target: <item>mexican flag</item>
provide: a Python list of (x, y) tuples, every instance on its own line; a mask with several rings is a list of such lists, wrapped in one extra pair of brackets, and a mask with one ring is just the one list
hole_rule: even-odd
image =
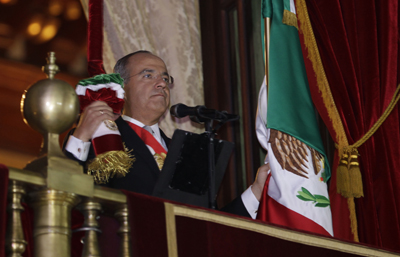
[(325, 154), (320, 134), (315, 111), (310, 94), (298, 33), (295, 6), (292, 0), (262, 0), (262, 18), (268, 17), (271, 19), (268, 81), (264, 80), (260, 90), (256, 126), (257, 135), (261, 144), (268, 152), (265, 162), (270, 164), (271, 169), (265, 186), (259, 209), (257, 218), (272, 223), (310, 232), (333, 236), (332, 222), (329, 197), (326, 183), (330, 176), (330, 171)]

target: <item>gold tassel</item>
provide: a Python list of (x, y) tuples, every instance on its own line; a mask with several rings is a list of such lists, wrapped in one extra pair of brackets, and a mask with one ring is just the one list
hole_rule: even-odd
[(358, 198), (362, 197), (364, 196), (363, 191), (363, 187), (361, 174), (359, 166), (358, 157), (358, 152), (356, 148), (352, 148), (351, 154), (349, 158), (349, 175), (353, 197)]
[(135, 160), (135, 159), (129, 152), (121, 151), (110, 151), (99, 155), (95, 157), (92, 161), (88, 166), (88, 173), (94, 176), (95, 184), (103, 184), (107, 183), (109, 179), (114, 177), (115, 175), (123, 177), (128, 173), (130, 168)]
[(350, 181), (348, 169), (348, 158), (349, 156), (347, 151), (345, 150), (341, 157), (339, 165), (337, 171), (337, 192), (343, 196), (347, 198), (352, 196), (352, 192), (350, 186)]
[(295, 27), (297, 30), (298, 28), (297, 18), (296, 14), (293, 13), (287, 10), (284, 10), (282, 22), (283, 23), (287, 25)]

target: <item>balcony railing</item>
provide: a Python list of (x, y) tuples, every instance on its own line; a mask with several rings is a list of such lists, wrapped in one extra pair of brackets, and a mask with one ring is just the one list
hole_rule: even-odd
[(119, 256), (131, 256), (130, 243), (130, 229), (128, 219), (128, 211), (126, 203), (126, 197), (122, 192), (98, 186), (93, 186), (93, 197), (88, 197), (69, 192), (52, 189), (48, 188), (46, 180), (43, 176), (36, 172), (9, 167), (9, 174), (8, 205), (7, 209), (8, 213), (6, 247), (8, 256), (21, 256), (25, 250), (27, 242), (24, 236), (21, 218), (21, 213), (24, 209), (20, 201), (25, 200), (34, 210), (34, 226), (33, 230), (34, 240), (34, 256), (71, 256), (71, 210), (76, 207), (84, 214), (84, 225), (78, 230), (85, 231), (84, 243), (82, 256), (101, 256), (97, 235), (101, 231), (97, 220), (101, 212), (112, 213), (119, 222), (120, 226), (118, 233), (121, 238), (119, 250)]

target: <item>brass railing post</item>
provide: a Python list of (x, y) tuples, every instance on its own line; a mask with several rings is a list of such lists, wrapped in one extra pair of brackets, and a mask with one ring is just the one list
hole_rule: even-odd
[(131, 247), (130, 228), (128, 216), (128, 208), (127, 204), (122, 204), (117, 209), (115, 213), (115, 216), (118, 220), (120, 224), (120, 227), (117, 233), (121, 238), (119, 257), (130, 257), (132, 252)]
[(51, 257), (55, 256), (60, 257), (71, 257), (71, 210), (80, 200), (79, 196), (72, 193), (50, 189), (44, 189), (42, 190), (30, 193), (31, 203), (34, 210), (34, 229), (33, 233), (34, 239), (34, 255), (37, 257)]
[(27, 243), (24, 239), (24, 235), (23, 230), (21, 219), (21, 212), (24, 211), (24, 207), (22, 206), (21, 201), (23, 197), (26, 193), (25, 189), (21, 183), (14, 181), (10, 180), (10, 183), (8, 191), (8, 197), (9, 201), (7, 209), (8, 213), (7, 223), (6, 244), (6, 250), (7, 256), (12, 257), (17, 257), (22, 256), (25, 250)]
[(98, 242), (98, 238), (97, 233), (101, 233), (98, 222), (99, 214), (102, 209), (101, 204), (90, 199), (88, 199), (82, 203), (77, 207), (83, 214), (85, 219), (83, 227), (74, 231), (85, 231), (84, 245), (82, 255), (84, 257), (88, 257), (101, 256)]

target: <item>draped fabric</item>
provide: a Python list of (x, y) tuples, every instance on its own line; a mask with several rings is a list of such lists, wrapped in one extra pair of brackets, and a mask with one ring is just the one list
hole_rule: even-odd
[[(365, 0), (361, 1), (337, 0), (322, 1), (306, 0), (307, 9), (327, 80), (349, 144), (353, 144), (365, 135), (381, 116), (391, 100), (399, 82), (399, 18), (399, 4), (398, 0), (379, 1)], [(358, 148), (360, 168), (362, 175), (364, 197), (354, 199), (360, 242), (395, 250), (400, 250), (400, 149), (399, 108), (397, 104), (386, 120), (370, 139)], [(330, 192), (335, 237), (352, 240), (347, 200), (336, 193), (336, 170), (340, 161), (336, 150)], [(314, 102), (336, 143), (341, 132), (336, 130), (327, 111), (316, 83), (309, 83)]]
[(103, 17), (102, 13), (103, 7), (103, 0), (89, 0), (88, 13), (88, 26), (87, 33), (88, 35), (87, 50), (88, 72), (91, 77), (97, 75), (105, 73), (103, 65), (102, 51), (103, 41)]
[[(145, 1), (139, 0), (104, 0), (104, 33), (103, 64), (107, 73), (111, 73), (116, 61), (125, 55), (138, 50), (147, 50), (161, 57), (165, 62), (169, 72), (174, 77), (175, 82), (171, 90), (171, 105), (182, 102), (187, 105), (199, 105), (204, 104), (202, 64), (200, 34), (199, 6), (197, 0), (168, 0), (164, 1), (150, 0)], [(198, 133), (204, 130), (191, 123), (188, 117), (174, 122), (169, 113), (167, 113), (160, 125), (167, 136), (172, 136), (174, 130), (178, 128)], [(82, 6), (88, 14), (88, 0), (82, 0)]]

